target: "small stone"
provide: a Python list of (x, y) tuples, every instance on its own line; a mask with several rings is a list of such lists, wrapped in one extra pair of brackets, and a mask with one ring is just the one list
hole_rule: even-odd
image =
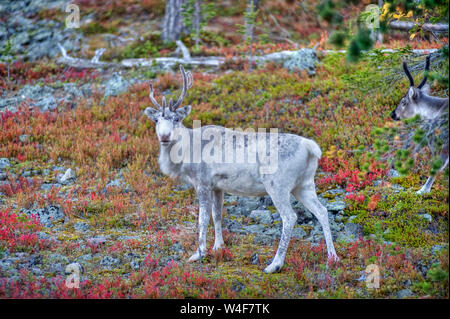
[(11, 166), (11, 165), (8, 159), (6, 158), (0, 158), (0, 169), (3, 169)]
[(432, 216), (429, 214), (421, 214), (418, 216), (420, 216), (426, 220), (431, 223), (432, 221)]
[(113, 77), (106, 83), (104, 97), (112, 96), (116, 96), (126, 91), (129, 85), (130, 85), (129, 82), (122, 77), (118, 74), (114, 73)]
[(390, 169), (387, 174), (387, 176), (393, 178), (402, 176), (394, 169)]
[(296, 238), (301, 239), (305, 237), (306, 237), (306, 233), (303, 228), (299, 227), (297, 227), (293, 229), (292, 232), (291, 236)]
[(411, 290), (409, 289), (403, 289), (398, 292), (397, 291), (397, 296), (399, 299), (406, 298), (413, 296), (413, 294)]
[(73, 227), (76, 231), (83, 232), (89, 231), (90, 227), (87, 223), (82, 222), (78, 222), (74, 224)]
[(251, 263), (255, 265), (258, 265), (259, 263), (259, 255), (256, 253), (252, 255), (251, 258)]
[(70, 180), (74, 180), (76, 176), (75, 175), (74, 171), (70, 168), (66, 170), (66, 171), (62, 176), (58, 177), (58, 182), (62, 184), (67, 184)]
[(254, 220), (263, 224), (272, 224), (273, 220), (272, 219), (272, 215), (270, 211), (268, 210), (253, 210), (250, 214), (250, 216), (249, 217)]
[(100, 264), (102, 266), (105, 268), (109, 269), (113, 267), (118, 265), (119, 264), (119, 260), (120, 259), (109, 256), (106, 256), (101, 259)]
[(347, 222), (344, 227), (345, 230), (348, 235), (351, 235), (357, 238), (361, 236), (362, 236), (363, 232), (362, 227), (361, 225), (349, 222)]
[(42, 184), (40, 189), (46, 191), (50, 191), (54, 186), (54, 188), (58, 188), (62, 186), (61, 184), (57, 183), (53, 184), (49, 183), (45, 183), (43, 184)]
[(277, 238), (281, 236), (281, 230), (277, 228), (269, 228), (264, 231), (264, 235), (269, 236), (275, 238)]
[(338, 200), (337, 201), (329, 202), (326, 204), (326, 208), (330, 211), (337, 212), (345, 209), (347, 205), (346, 204), (345, 202)]
[(19, 136), (19, 140), (24, 143), (26, 143), (29, 139), (29, 135), (25, 134)]
[(264, 230), (264, 226), (260, 224), (256, 224), (252, 225), (246, 226), (243, 228), (249, 233), (262, 233)]

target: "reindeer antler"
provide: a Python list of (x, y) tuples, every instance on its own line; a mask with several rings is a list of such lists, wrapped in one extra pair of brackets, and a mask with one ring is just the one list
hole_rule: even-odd
[(164, 117), (164, 113), (166, 105), (165, 96), (163, 96), (162, 101), (162, 106), (159, 104), (158, 103), (154, 97), (154, 92), (152, 83), (150, 81), (149, 88), (150, 86), (150, 90), (149, 97), (152, 102), (158, 109), (162, 110), (163, 115)]
[(410, 83), (410, 86), (412, 87), (416, 86), (414, 84), (414, 80), (410, 73), (406, 62), (404, 60), (403, 63), (403, 67), (404, 71), (408, 78)]
[(417, 88), (421, 89), (426, 83), (427, 81), (427, 75), (430, 68), (430, 56), (429, 54), (426, 58), (425, 75), (423, 79)]
[(169, 108), (172, 112), (176, 110), (181, 104), (186, 94), (188, 89), (192, 87), (193, 82), (193, 78), (191, 72), (186, 73), (184, 68), (180, 63), (180, 70), (182, 75), (183, 81), (183, 86), (182, 91), (178, 99), (175, 103), (171, 99), (169, 102)]

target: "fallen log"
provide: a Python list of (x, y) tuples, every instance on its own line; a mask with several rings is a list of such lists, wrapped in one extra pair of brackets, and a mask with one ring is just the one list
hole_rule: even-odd
[[(407, 31), (411, 30), (416, 24), (414, 23), (416, 22), (406, 21), (401, 21), (397, 20), (395, 21), (391, 21), (388, 26), (392, 29)], [(428, 23), (424, 23), (426, 24), (421, 25), (421, 27), (424, 31), (441, 32), (448, 32), (449, 28), (449, 24), (439, 23), (434, 24)]]
[[(227, 60), (223, 57), (214, 56), (208, 57), (191, 57), (185, 50), (183, 58), (171, 57), (162, 57), (150, 59), (141, 58), (133, 59), (125, 59), (117, 63), (109, 62), (103, 62), (99, 60), (105, 49), (101, 49), (97, 50), (95, 55), (91, 60), (71, 57), (67, 54), (66, 50), (58, 43), (62, 56), (58, 58), (56, 62), (65, 65), (77, 68), (107, 68), (114, 67), (121, 68), (144, 67), (150, 67), (155, 65), (161, 65), (165, 68), (171, 68), (176, 66), (179, 64), (195, 66), (218, 67)], [(276, 62), (281, 62), (295, 54), (298, 50), (292, 51), (287, 50), (260, 56), (242, 57), (233, 57), (233, 59), (240, 59), (244, 58), (257, 63)], [(418, 49), (416, 50), (412, 50), (413, 53), (420, 54), (425, 54), (437, 51), (437, 49)], [(324, 54), (335, 53), (345, 53), (345, 50), (321, 50), (320, 52)], [(395, 52), (395, 49), (385, 49), (381, 52)]]

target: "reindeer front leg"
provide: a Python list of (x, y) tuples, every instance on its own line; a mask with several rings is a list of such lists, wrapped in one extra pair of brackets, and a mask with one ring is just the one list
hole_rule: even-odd
[(209, 220), (212, 208), (212, 191), (206, 188), (201, 187), (197, 189), (197, 198), (199, 202), (199, 244), (196, 252), (189, 258), (189, 262), (199, 261), (206, 253), (206, 241), (207, 227), (209, 223)]

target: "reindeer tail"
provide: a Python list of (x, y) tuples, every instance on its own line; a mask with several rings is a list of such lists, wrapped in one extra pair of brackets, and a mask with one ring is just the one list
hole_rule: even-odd
[(322, 152), (318, 144), (315, 142), (313, 140), (304, 138), (302, 141), (305, 146), (308, 150), (310, 154), (311, 155), (318, 158), (319, 159), (321, 158)]

